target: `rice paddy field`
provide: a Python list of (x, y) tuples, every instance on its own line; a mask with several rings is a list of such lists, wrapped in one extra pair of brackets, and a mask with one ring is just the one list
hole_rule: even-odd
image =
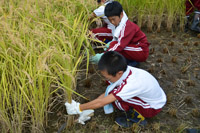
[(96, 0), (1, 0), (0, 3), (0, 103), (0, 132), (5, 133), (54, 133), (63, 127), (62, 132), (98, 132), (102, 133), (119, 132), (126, 133), (133, 132), (185, 132), (185, 128), (200, 128), (200, 34), (191, 31), (184, 33), (185, 15), (185, 11), (184, 0), (119, 0), (128, 16), (130, 20), (138, 24), (145, 33), (150, 43), (150, 54), (148, 60), (140, 64), (138, 67), (148, 71), (156, 77), (167, 95), (167, 103), (159, 115), (151, 119), (147, 119), (148, 123), (147, 127), (140, 127), (136, 125), (129, 129), (123, 129), (114, 124), (114, 118), (121, 113), (117, 111), (110, 115), (105, 115), (102, 108), (96, 110), (93, 118), (85, 125), (81, 125), (75, 122), (76, 116), (68, 116), (64, 104), (67, 101), (71, 101), (72, 98), (82, 103), (95, 98), (100, 94), (105, 91), (106, 86), (104, 81), (99, 74), (96, 66), (89, 63), (89, 57), (96, 52), (92, 49), (89, 29), (94, 28), (96, 20), (88, 21), (90, 13), (98, 6)]

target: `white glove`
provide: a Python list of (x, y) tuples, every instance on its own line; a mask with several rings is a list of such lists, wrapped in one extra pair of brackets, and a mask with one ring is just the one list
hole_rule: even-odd
[(78, 119), (78, 123), (85, 125), (84, 124), (86, 123), (84, 122), (90, 120), (92, 115), (93, 115), (94, 111), (94, 110), (89, 109), (91, 110), (86, 110), (82, 111), (82, 112), (79, 117)]
[(70, 103), (66, 102), (65, 104), (67, 112), (69, 115), (77, 114), (81, 114), (80, 105), (80, 103), (76, 102), (73, 100), (72, 99), (72, 103)]

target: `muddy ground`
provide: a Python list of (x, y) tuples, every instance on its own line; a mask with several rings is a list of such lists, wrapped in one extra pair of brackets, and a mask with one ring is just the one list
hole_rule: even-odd
[[(150, 48), (150, 53), (149, 57), (146, 62), (142, 62), (138, 67), (145, 70), (149, 72), (156, 77), (167, 96), (167, 103), (159, 114), (153, 118), (147, 119), (148, 125), (145, 127), (133, 127), (129, 129), (119, 128), (114, 122), (114, 118), (120, 114), (119, 110), (114, 113), (109, 115), (105, 115), (102, 108), (95, 110), (95, 113), (91, 120), (84, 125), (78, 124), (76, 123), (72, 128), (62, 131), (65, 132), (76, 132), (84, 133), (82, 132), (93, 133), (105, 133), (118, 132), (122, 133), (139, 132), (151, 133), (154, 132), (187, 132), (183, 129), (190, 128), (200, 128), (200, 38), (198, 34), (190, 31), (186, 33), (178, 31), (174, 32), (168, 32), (164, 31), (160, 33), (148, 33), (143, 30), (147, 37), (149, 42), (151, 43)], [(105, 91), (106, 87), (105, 81), (103, 79), (96, 69), (98, 67), (94, 65), (90, 65), (88, 79), (85, 79), (85, 71), (80, 72), (78, 78), (77, 90), (78, 92), (91, 100), (94, 99)], [(58, 128), (51, 132), (56, 132), (57, 129), (66, 121), (67, 117), (66, 112), (64, 107), (59, 110), (59, 111), (55, 113), (57, 116), (56, 120), (51, 125)], [(74, 96), (74, 99), (82, 103), (87, 102), (86, 100), (77, 96)], [(81, 69), (85, 69), (84, 64)]]

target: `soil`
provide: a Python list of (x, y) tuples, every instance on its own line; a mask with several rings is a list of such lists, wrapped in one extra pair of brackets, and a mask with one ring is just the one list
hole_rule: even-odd
[[(187, 132), (183, 129), (190, 128), (200, 128), (200, 39), (199, 34), (190, 31), (186, 33), (178, 31), (174, 32), (168, 32), (164, 31), (159, 33), (148, 33), (143, 30), (147, 37), (149, 42), (151, 43), (150, 48), (150, 53), (148, 58), (146, 62), (140, 63), (138, 67), (147, 71), (151, 73), (158, 81), (165, 92), (167, 96), (167, 104), (163, 108), (161, 112), (156, 116), (147, 120), (148, 124), (144, 127), (139, 127), (136, 125), (129, 129), (121, 128), (114, 123), (114, 118), (120, 114), (120, 112), (115, 110), (115, 112), (109, 115), (104, 114), (103, 108), (96, 109), (94, 115), (90, 121), (83, 125), (77, 123), (69, 129), (65, 129), (64, 133), (65, 132), (78, 132), (82, 133), (84, 132), (91, 133), (95, 132), (100, 133), (123, 132), (121, 133), (140, 132), (150, 133), (155, 132)], [(86, 72), (84, 71), (80, 72), (78, 77), (77, 92), (91, 100), (95, 99), (97, 97), (105, 91), (106, 87), (106, 83), (98, 72), (96, 65), (89, 65), (89, 72), (86, 79)], [(56, 121), (51, 124), (58, 128), (65, 122), (67, 118), (65, 107), (61, 107), (59, 112), (53, 113), (57, 115)], [(82, 103), (86, 102), (88, 101), (78, 96), (74, 96), (74, 99)], [(84, 64), (81, 68), (85, 69)]]

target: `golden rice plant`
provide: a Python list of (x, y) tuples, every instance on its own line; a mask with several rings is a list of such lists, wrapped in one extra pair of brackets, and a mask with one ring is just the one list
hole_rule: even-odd
[(163, 21), (165, 6), (164, 1), (166, 0), (159, 0), (161, 1), (157, 1), (156, 5), (157, 11), (157, 15), (155, 15), (155, 19), (157, 27), (157, 32), (160, 32), (161, 30), (161, 25)]
[[(76, 83), (76, 75), (79, 70), (79, 66), (85, 56), (89, 58), (90, 45), (88, 41), (87, 31), (89, 22), (87, 20), (87, 15), (93, 6), (90, 2), (82, 0), (73, 1), (67, 0), (9, 0), (11, 1), (3, 0), (0, 3), (0, 17), (1, 21), (0, 26), (0, 88), (0, 114), (1, 132), (9, 132), (18, 133), (26, 131), (35, 132), (43, 132), (48, 120), (47, 114), (51, 109), (51, 103), (57, 99), (52, 99), (52, 94), (59, 89), (63, 90), (66, 97), (63, 101), (64, 103), (66, 99), (70, 102), (72, 93), (75, 93)], [(53, 85), (57, 85), (57, 89), (50, 87)]]
[[(147, 27), (148, 31), (152, 31), (152, 29), (155, 25), (157, 27), (157, 31), (160, 32), (161, 26), (163, 26), (169, 31), (171, 31), (173, 27), (174, 28), (179, 28), (182, 30), (184, 29), (185, 7), (185, 0), (139, 0), (128, 0), (124, 1), (122, 0), (118, 0), (122, 5), (124, 9), (129, 17), (129, 19), (135, 18), (134, 22), (135, 21), (136, 21), (139, 27)], [(165, 23), (165, 25), (160, 25), (163, 23)]]
[[(96, 6), (96, 1), (90, 0), (6, 0), (1, 0), (0, 3), (0, 83), (0, 116), (1, 132), (5, 132), (18, 133), (27, 131), (34, 132), (43, 132), (48, 120), (47, 114), (51, 111), (51, 104), (57, 99), (53, 99), (52, 94), (56, 92), (57, 90), (62, 89), (64, 93), (63, 96), (66, 97), (62, 102), (69, 101), (70, 103), (72, 94), (75, 93), (80, 96), (82, 96), (76, 92), (76, 75), (79, 70), (79, 66), (85, 56), (87, 59), (87, 67), (88, 69), (89, 57), (89, 53), (92, 49), (88, 41), (87, 31), (89, 26), (88, 17), (91, 12)], [(150, 30), (157, 20), (156, 17), (160, 17), (160, 20), (164, 21), (163, 16), (168, 16), (167, 23), (170, 22), (167, 27), (170, 28), (177, 20), (182, 21), (184, 5), (182, 4), (183, 0), (180, 0), (167, 2), (156, 0), (151, 1), (149, 0), (130, 0), (124, 1), (120, 0), (129, 17), (136, 16), (138, 25), (141, 27), (148, 22)], [(161, 21), (159, 21), (157, 26), (159, 29)], [(52, 85), (57, 86), (57, 88), (52, 88)], [(171, 16), (175, 17), (172, 20)]]
[(146, 13), (147, 13), (147, 31), (152, 32), (152, 29), (154, 24), (155, 18), (157, 14), (158, 7), (157, 4), (158, 6), (158, 1), (156, 0), (148, 0), (148, 2), (146, 3), (148, 3), (146, 7), (148, 9)]

